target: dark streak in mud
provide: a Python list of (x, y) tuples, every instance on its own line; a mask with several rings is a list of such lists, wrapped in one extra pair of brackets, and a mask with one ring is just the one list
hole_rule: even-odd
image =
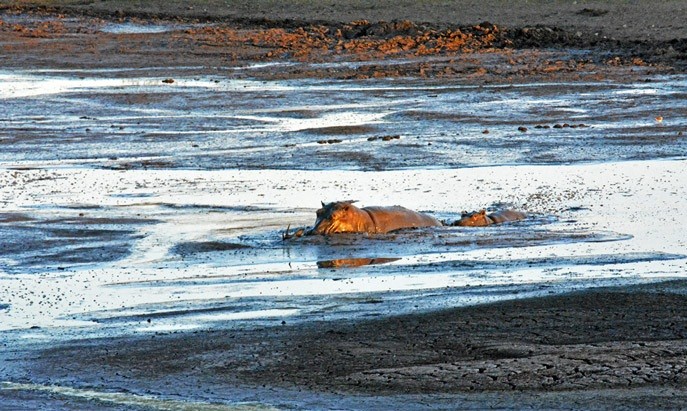
[(508, 269), (531, 268), (547, 268), (573, 266), (623, 264), (628, 264), (640, 262), (661, 261), (667, 261), (686, 258), (687, 256), (679, 254), (673, 254), (656, 252), (654, 253), (644, 253), (606, 254), (587, 256), (563, 257), (550, 257), (519, 259), (510, 259), (506, 261), (478, 260), (455, 260), (432, 263), (428, 264), (428, 267), (436, 268), (440, 272), (448, 269), (471, 270), (491, 270)]
[(333, 126), (331, 127), (327, 127), (315, 128), (299, 130), (299, 133), (307, 133), (326, 136), (329, 135), (347, 135), (368, 134), (373, 132), (377, 129), (372, 126)]
[(252, 247), (249, 245), (216, 241), (212, 241), (210, 242), (195, 242), (181, 243), (176, 245), (172, 248), (172, 252), (180, 255), (183, 257), (199, 253), (218, 252), (232, 250), (240, 250)]
[(271, 208), (252, 205), (238, 206), (222, 206), (203, 204), (184, 204), (162, 203), (157, 203), (155, 204), (169, 209), (190, 210), (206, 210), (214, 212), (244, 212), (248, 213), (252, 212), (269, 211), (274, 210)]
[(25, 214), (19, 213), (0, 213), (0, 223), (12, 223), (32, 221), (33, 219), (29, 216)]
[(158, 320), (168, 318), (188, 317), (200, 314), (212, 314), (232, 312), (240, 312), (246, 308), (245, 304), (238, 303), (230, 305), (221, 305), (209, 308), (195, 309), (189, 309), (165, 311), (160, 311), (136, 315), (131, 315), (111, 316), (104, 318), (89, 316), (88, 314), (81, 316), (84, 320), (94, 321), (103, 324), (122, 322), (146, 322), (150, 323), (154, 320)]

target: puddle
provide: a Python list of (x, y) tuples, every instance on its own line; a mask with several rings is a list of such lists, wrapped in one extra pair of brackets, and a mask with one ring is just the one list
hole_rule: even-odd
[(148, 34), (163, 33), (183, 29), (186, 27), (167, 25), (154, 25), (130, 23), (109, 23), (100, 28), (100, 31), (105, 33), (120, 34)]

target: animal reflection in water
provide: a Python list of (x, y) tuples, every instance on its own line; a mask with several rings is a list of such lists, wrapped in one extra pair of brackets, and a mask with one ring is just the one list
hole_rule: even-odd
[[(297, 230), (293, 234), (289, 233), (290, 225), (282, 235), (284, 240), (305, 235), (329, 235), (341, 233), (358, 233), (383, 234), (402, 229), (443, 226), (443, 223), (431, 216), (399, 206), (385, 207), (367, 207), (359, 208), (354, 205), (354, 201), (339, 201), (325, 204), (316, 212), (317, 218), (313, 227), (308, 230), (302, 228)], [(446, 225), (457, 226), (484, 226), (511, 221), (521, 220), (526, 217), (524, 213), (512, 210), (505, 210), (487, 215), (485, 209), (479, 212), (463, 213), (461, 219)]]
[(363, 266), (372, 265), (384, 264), (400, 260), (400, 258), (347, 258), (345, 259), (339, 259), (319, 261), (317, 263), (318, 268), (331, 268), (354, 267), (359, 267)]

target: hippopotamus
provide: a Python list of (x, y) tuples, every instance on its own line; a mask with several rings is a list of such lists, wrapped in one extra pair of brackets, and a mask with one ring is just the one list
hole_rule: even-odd
[(317, 219), (312, 229), (308, 230), (301, 229), (290, 235), (287, 230), (283, 235), (284, 239), (306, 235), (328, 235), (338, 233), (359, 233), (382, 234), (402, 229), (438, 226), (444, 225), (439, 221), (428, 215), (416, 212), (400, 206), (382, 207), (367, 207), (359, 208), (352, 204), (356, 201), (339, 201), (326, 204), (322, 201), (322, 208), (316, 211)]
[[(446, 224), (426, 214), (416, 212), (400, 206), (384, 207), (367, 207), (359, 208), (352, 204), (356, 201), (339, 201), (326, 204), (322, 201), (322, 208), (316, 211), (317, 218), (314, 227), (308, 230), (302, 228), (289, 235), (290, 224), (282, 235), (283, 239), (308, 235), (327, 235), (339, 233), (360, 233), (383, 234), (402, 229), (413, 228), (442, 226)], [(526, 214), (512, 210), (505, 210), (487, 215), (485, 210), (478, 212), (468, 213), (464, 212), (461, 219), (446, 225), (457, 226), (485, 226), (493, 224), (524, 219)]]
[(461, 218), (450, 225), (455, 226), (460, 226), (479, 227), (511, 221), (523, 220), (527, 216), (521, 212), (513, 210), (504, 210), (488, 214), (487, 214), (485, 209), (480, 210), (482, 211), (469, 213), (463, 212)]

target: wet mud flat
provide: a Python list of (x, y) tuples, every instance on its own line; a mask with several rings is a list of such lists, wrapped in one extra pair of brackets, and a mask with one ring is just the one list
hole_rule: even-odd
[[(496, 207), (515, 192), (526, 195), (530, 217), (514, 224), (483, 228), (444, 227), (379, 236), (304, 237), (283, 242), (279, 235), (285, 221), (304, 225), (313, 222), (315, 209), (300, 207), (304, 199), (342, 190), (332, 186), (341, 179), (338, 171), (119, 170), (80, 168), (22, 170), (24, 199), (13, 195), (11, 205), (25, 212), (2, 214), (8, 234), (34, 224), (52, 236), (55, 229), (78, 222), (127, 227), (124, 235), (140, 236), (125, 258), (65, 264), (50, 254), (18, 275), (8, 270), (3, 278), (5, 320), (17, 328), (4, 332), (3, 374), (9, 382), (0, 392), (7, 403), (55, 404), (56, 399), (76, 408), (84, 403), (107, 410), (147, 396), (166, 402), (179, 398), (199, 406), (217, 403), (228, 409), (246, 402), (281, 408), (330, 409), (334, 403), (352, 409), (411, 407), (431, 409), (519, 405), (540, 408), (616, 408), (620, 398), (627, 406), (670, 408), (685, 396), (681, 385), (684, 374), (685, 282), (632, 285), (679, 277), (684, 270), (684, 240), (674, 219), (645, 225), (645, 216), (657, 203), (676, 219), (685, 199), (669, 189), (682, 179), (683, 160), (556, 166), (558, 173), (542, 173), (539, 166), (507, 166), (457, 170), (366, 172), (347, 172), (349, 182), (359, 192), (363, 182), (388, 184), (384, 193), (368, 188), (365, 197), (377, 202), (390, 193), (401, 202), (450, 221), (455, 204), (479, 204), (489, 197)], [(420, 196), (429, 186), (438, 191), (448, 181), (466, 181), (477, 170), (489, 181), (479, 192), (448, 191), (444, 196)], [(100, 236), (83, 235), (77, 240), (85, 246), (105, 240)], [(626, 208), (627, 196), (645, 198), (640, 207)], [(68, 250), (75, 240), (68, 230), (60, 243)], [(87, 181), (99, 197), (80, 189), (77, 181)], [(662, 180), (645, 179), (648, 165)], [(211, 195), (221, 186), (232, 200)], [(5, 170), (1, 176), (11, 182), (17, 170)], [(111, 392), (128, 394), (125, 398), (106, 399)], [(297, 187), (305, 191), (302, 199), (291, 196)], [(272, 198), (278, 206), (258, 202), (260, 198)], [(424, 182), (408, 192), (408, 181)], [(369, 257), (368, 265), (353, 264), (362, 257)], [(604, 284), (623, 287), (597, 288)]]
[[(74, 342), (41, 352), (39, 358), (30, 361), (31, 379), (42, 384), (79, 387), (87, 380), (89, 389), (107, 389), (114, 386), (131, 387), (133, 394), (152, 392), (163, 398), (182, 393), (190, 400), (202, 398), (206, 401), (245, 401), (258, 398), (279, 408), (290, 408), (294, 402), (312, 409), (326, 409), (328, 401), (338, 401), (350, 409), (387, 409), (397, 406), (430, 409), (466, 408), (471, 409), (521, 407), (579, 409), (677, 409), (686, 401), (685, 381), (687, 364), (684, 340), (687, 335), (687, 285), (682, 281), (639, 286), (590, 290), (561, 296), (519, 300), (427, 313), (358, 321), (329, 321), (242, 328), (144, 337)], [(244, 387), (240, 394), (226, 387)]]
[[(678, 408), (684, 404), (685, 284), (681, 279), (685, 271), (685, 240), (681, 228), (686, 145), (684, 50), (680, 9), (668, 2), (627, 13), (658, 26), (645, 37), (638, 25), (618, 23), (616, 5), (561, 6), (558, 24), (575, 15), (578, 27), (515, 25), (489, 18), (448, 24), (433, 17), (428, 25), (367, 11), (370, 19), (278, 20), (245, 14), (225, 19), (216, 3), (201, 11), (173, 1), (164, 14), (128, 9), (126, 3), (79, 3), (63, 9), (2, 4), (0, 90), (5, 110), (0, 116), (0, 341), (0, 399), (11, 408), (193, 409), (344, 409), (565, 408)], [(526, 221), (474, 230), (445, 227), (375, 236), (307, 237), (281, 242), (283, 228), (311, 225), (319, 200), (361, 199), (365, 205), (402, 205), (450, 221), (463, 210), (516, 208), (529, 214)], [(306, 12), (302, 2), (282, 13)]]

